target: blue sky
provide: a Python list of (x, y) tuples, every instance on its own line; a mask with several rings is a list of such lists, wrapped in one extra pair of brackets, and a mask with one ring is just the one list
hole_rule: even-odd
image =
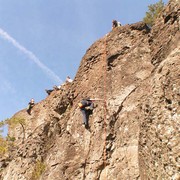
[[(134, 23), (142, 20), (145, 14), (148, 9), (148, 5), (158, 2), (158, 0), (0, 0), (0, 86), (0, 120), (11, 117), (15, 113), (20, 110), (26, 108), (30, 99), (34, 98), (35, 102), (39, 102), (47, 96), (45, 89), (51, 89), (53, 85), (57, 85), (63, 82), (67, 75), (74, 78), (81, 60), (86, 51), (92, 43), (102, 37), (111, 30), (111, 25), (112, 19), (116, 19), (122, 23), (122, 25)], [(167, 0), (163, 1), (167, 4)]]

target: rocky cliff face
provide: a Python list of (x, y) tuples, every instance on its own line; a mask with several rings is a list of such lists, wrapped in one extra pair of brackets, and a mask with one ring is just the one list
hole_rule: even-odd
[[(144, 23), (140, 22), (135, 24), (118, 27), (96, 42), (89, 48), (83, 58), (73, 83), (66, 83), (61, 90), (53, 91), (51, 95), (33, 107), (31, 116), (24, 109), (13, 116), (25, 119), (24, 131), (21, 125), (9, 130), (9, 135), (16, 138), (14, 145), (1, 161), (1, 179), (6, 180), (28, 180), (32, 179), (51, 180), (59, 179), (60, 180), (77, 180), (90, 179), (95, 180), (160, 179), (171, 179), (178, 180), (180, 177), (179, 171), (180, 163), (180, 142), (179, 134), (180, 112), (180, 48), (179, 44), (180, 34), (179, 1), (175, 0), (171, 0), (158, 19), (151, 31)], [(87, 95), (95, 100), (95, 108), (89, 119), (89, 129), (85, 129), (82, 125), (82, 120), (81, 113), (77, 105), (80, 100)]]

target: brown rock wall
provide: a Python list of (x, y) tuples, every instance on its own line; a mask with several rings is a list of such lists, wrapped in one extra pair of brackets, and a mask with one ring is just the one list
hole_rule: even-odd
[[(36, 164), (40, 161), (45, 168), (41, 173), (39, 179), (46, 180), (53, 180), (57, 179), (72, 180), (101, 180), (154, 179), (170, 179), (177, 180), (179, 175), (179, 128), (179, 93), (180, 86), (179, 82), (180, 53), (178, 36), (179, 38), (179, 14), (178, 1), (171, 0), (151, 31), (145, 24), (141, 22), (130, 25), (121, 26), (110, 32), (92, 45), (87, 51), (83, 58), (73, 83), (65, 84), (61, 90), (55, 91), (43, 101), (37, 104), (33, 108), (31, 116), (27, 115), (26, 110), (19, 111), (14, 117), (20, 117), (26, 119), (25, 130), (25, 136), (20, 125), (9, 131), (10, 136), (16, 137), (15, 145), (9, 152), (3, 160), (2, 167), (1, 176), (3, 180), (8, 180), (11, 178), (15, 180), (32, 180), (32, 174), (34, 173)], [(90, 129), (85, 129), (82, 125), (82, 117), (77, 104), (85, 95), (98, 100), (94, 102), (96, 107), (90, 117), (89, 121)]]

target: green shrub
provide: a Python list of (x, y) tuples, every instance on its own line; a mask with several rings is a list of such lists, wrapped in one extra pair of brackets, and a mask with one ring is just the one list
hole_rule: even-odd
[(19, 124), (24, 128), (25, 123), (25, 119), (20, 117), (13, 117), (15, 118), (11, 118), (6, 120), (8, 125), (11, 127), (9, 128), (14, 128), (15, 127)]
[(23, 137), (22, 141), (24, 144), (25, 134), (25, 121), (27, 121), (23, 118), (19, 117), (16, 117), (8, 119), (6, 121), (9, 126), (9, 127), (13, 129), (14, 128), (18, 125), (20, 125), (22, 128)]
[(3, 156), (8, 150), (8, 142), (2, 137), (0, 137), (0, 156)]
[(148, 12), (147, 10), (146, 15), (143, 19), (143, 20), (148, 26), (152, 27), (154, 24), (154, 23), (158, 16), (162, 11), (164, 7), (165, 6), (163, 1), (161, 0), (160, 1), (154, 4), (149, 5), (148, 8)]
[(44, 163), (40, 161), (37, 161), (35, 165), (34, 170), (32, 174), (31, 180), (38, 180), (42, 174), (45, 170), (46, 167)]

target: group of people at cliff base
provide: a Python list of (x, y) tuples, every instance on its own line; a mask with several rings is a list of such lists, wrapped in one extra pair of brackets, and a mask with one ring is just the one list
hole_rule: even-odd
[[(89, 128), (89, 122), (88, 124), (89, 118), (89, 116), (93, 113), (94, 105), (93, 101), (88, 97), (84, 98), (83, 98), (80, 103), (78, 103), (79, 108), (82, 114), (83, 122), (83, 126), (84, 124), (85, 128)], [(65, 82), (65, 83), (61, 84), (63, 85), (58, 86), (54, 86), (53, 89), (45, 90), (49, 96), (54, 90), (60, 90), (62, 86), (66, 83), (71, 83), (73, 81), (68, 75)], [(34, 106), (35, 105), (34, 100), (33, 98), (32, 98), (28, 105), (27, 111), (29, 115), (31, 114), (31, 110)], [(121, 23), (116, 20), (113, 20), (112, 23), (112, 30), (116, 28), (116, 27), (120, 27), (121, 25)]]

